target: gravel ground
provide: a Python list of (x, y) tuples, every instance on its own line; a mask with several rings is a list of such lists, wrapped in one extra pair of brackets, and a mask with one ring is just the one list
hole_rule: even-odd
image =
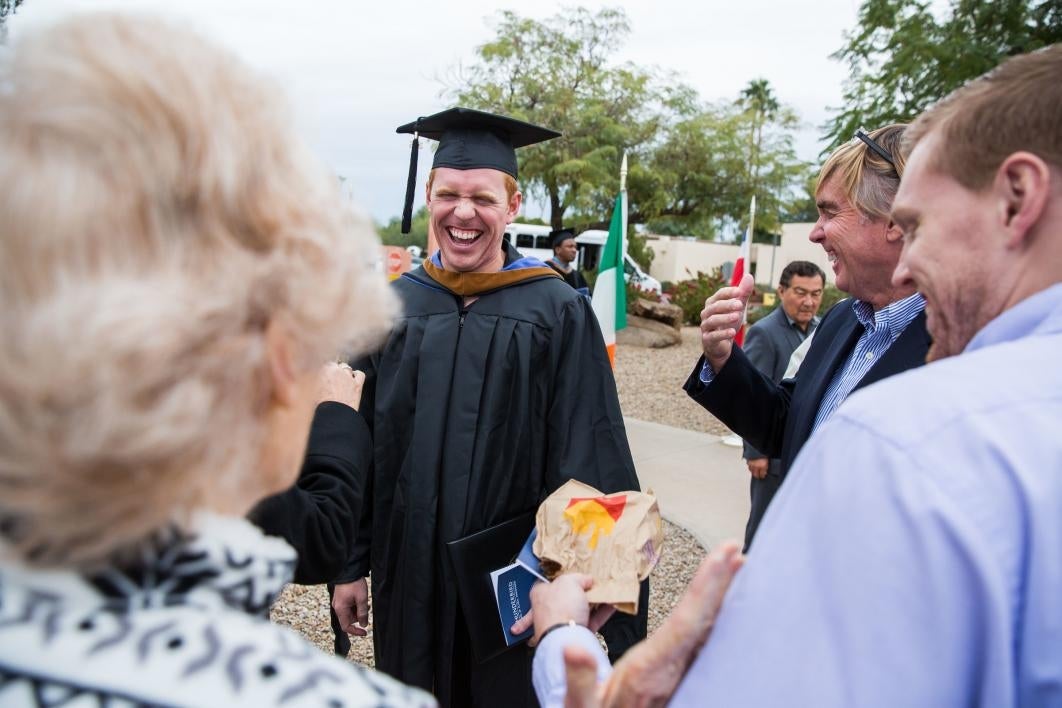
[[(705, 552), (698, 542), (681, 528), (665, 521), (665, 535), (664, 552), (660, 562), (652, 573), (649, 612), (649, 631), (653, 632), (667, 616), (690, 580)], [(270, 615), (273, 621), (293, 627), (323, 651), (331, 652), (333, 644), (328, 611), (328, 598), (325, 586), (308, 586), (288, 585), (274, 606)], [(349, 660), (370, 666), (374, 664), (372, 653), (372, 626), (366, 638), (352, 638)]]
[[(727, 429), (689, 399), (681, 389), (700, 353), (699, 330), (694, 327), (685, 327), (681, 345), (663, 349), (620, 347), (617, 352), (616, 377), (621, 407), (625, 416), (692, 430), (726, 435)], [(706, 552), (692, 536), (679, 527), (665, 521), (665, 544), (662, 559), (652, 575), (649, 614), (649, 631), (653, 632), (671, 611)], [(271, 616), (274, 621), (293, 627), (325, 652), (333, 650), (325, 586), (289, 585), (274, 605)], [(350, 660), (373, 666), (371, 634), (365, 638), (353, 638)]]
[(692, 371), (701, 353), (699, 329), (695, 327), (683, 327), (681, 345), (660, 349), (652, 349), (640, 347), (617, 347), (616, 372), (617, 387), (624, 416), (690, 430), (721, 435), (729, 434), (729, 430), (686, 395), (681, 387)]

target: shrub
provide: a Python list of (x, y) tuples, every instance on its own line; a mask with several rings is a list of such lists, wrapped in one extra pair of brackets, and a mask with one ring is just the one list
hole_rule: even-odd
[(626, 300), (626, 308), (628, 313), (632, 312), (633, 308), (633, 303), (639, 298), (655, 302), (661, 302), (661, 296), (655, 292), (644, 290), (637, 285), (630, 282), (625, 282)]
[(819, 312), (820, 316), (830, 309), (834, 304), (843, 299), (849, 297), (847, 293), (839, 290), (835, 285), (827, 284), (824, 289), (823, 297)]
[(777, 300), (774, 305), (754, 307), (750, 307), (747, 313), (746, 320), (747, 325), (751, 326), (771, 313), (779, 306), (779, 302)]
[(677, 282), (671, 285), (671, 289), (665, 291), (671, 303), (679, 306), (683, 311), (683, 321), (690, 325), (700, 325), (700, 313), (703, 309), (705, 300), (726, 283), (723, 277), (721, 268), (716, 268), (710, 273), (698, 272), (694, 278)]

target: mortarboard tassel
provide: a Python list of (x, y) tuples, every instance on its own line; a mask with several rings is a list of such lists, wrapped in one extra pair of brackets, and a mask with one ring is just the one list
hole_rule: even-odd
[(417, 168), (419, 148), (419, 132), (415, 132), (411, 146), (410, 162), (405, 199), (402, 217), (401, 230), (402, 234), (408, 234), (411, 228), (411, 224), (413, 200), (417, 176)]

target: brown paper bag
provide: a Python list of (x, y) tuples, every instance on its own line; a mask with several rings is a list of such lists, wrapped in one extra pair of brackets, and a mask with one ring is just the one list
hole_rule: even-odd
[(605, 495), (590, 486), (571, 479), (545, 500), (540, 506), (536, 516), (537, 536), (533, 549), (546, 575), (551, 579), (564, 572), (586, 573), (594, 577), (594, 585), (587, 594), (591, 604), (607, 603), (628, 614), (637, 613), (640, 581), (645, 579), (659, 560), (663, 541), (663, 528), (656, 499), (652, 492), (622, 492)]

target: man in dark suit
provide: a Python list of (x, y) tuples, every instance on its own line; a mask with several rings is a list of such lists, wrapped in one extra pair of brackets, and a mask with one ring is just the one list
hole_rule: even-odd
[[(740, 348), (732, 345), (754, 283), (748, 274), (738, 286), (722, 288), (708, 299), (701, 316), (703, 354), (684, 386), (689, 395), (768, 457), (780, 457), (780, 483), (813, 430), (824, 422), (852, 391), (924, 363), (930, 342), (925, 325), (924, 300), (909, 283), (894, 285), (891, 277), (901, 253), (901, 232), (888, 217), (906, 160), (899, 146), (905, 125), (892, 125), (867, 134), (862, 131), (828, 158), (820, 173), (815, 195), (819, 217), (809, 238), (823, 247), (831, 263), (838, 288), (853, 296), (830, 309), (823, 317), (797, 377), (776, 383), (758, 370)], [(749, 519), (761, 519), (774, 495), (758, 497)], [(747, 545), (756, 531), (754, 523), (747, 530)]]
[[(783, 269), (778, 287), (779, 307), (749, 328), (744, 345), (745, 354), (751, 363), (774, 382), (781, 382), (793, 351), (816, 330), (819, 320), (817, 315), (823, 294), (825, 275), (817, 265), (808, 261), (793, 261)], [(767, 503), (760, 499), (771, 500), (781, 483), (781, 463), (778, 458), (770, 459), (746, 440), (743, 455), (751, 475), (750, 486), (751, 510), (746, 529), (745, 547), (746, 551)]]

